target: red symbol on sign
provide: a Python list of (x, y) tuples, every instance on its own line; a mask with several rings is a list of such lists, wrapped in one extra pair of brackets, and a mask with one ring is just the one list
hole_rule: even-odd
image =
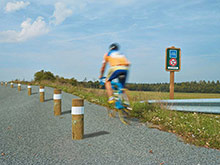
[(172, 66), (176, 66), (177, 64), (177, 60), (175, 58), (171, 58), (173, 59), (170, 59), (169, 64)]

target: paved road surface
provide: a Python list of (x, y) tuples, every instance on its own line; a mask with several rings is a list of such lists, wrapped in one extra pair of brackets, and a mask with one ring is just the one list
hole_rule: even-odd
[(100, 106), (85, 102), (85, 139), (78, 141), (73, 141), (71, 133), (71, 114), (70, 114), (72, 98), (77, 98), (71, 94), (63, 93), (62, 110), (62, 115), (58, 117), (53, 116), (53, 88), (46, 88), (46, 102), (40, 104), (39, 99), (38, 87), (33, 87), (33, 96), (27, 96), (27, 89), (22, 85), (22, 92), (18, 92), (16, 88), (12, 89), (9, 87), (0, 86), (0, 153), (4, 153), (0, 158), (0, 165), (22, 164), (20, 165), (31, 164), (48, 165), (63, 164), (82, 165), (80, 164), (103, 165), (119, 164), (134, 165), (141, 164), (158, 165), (162, 164), (167, 165), (171, 165), (175, 164), (182, 165), (220, 165), (220, 151), (216, 150), (197, 147), (184, 143), (173, 134), (160, 131), (156, 129), (151, 129), (140, 123), (135, 123), (131, 126), (124, 125), (117, 119), (108, 118), (106, 109)]

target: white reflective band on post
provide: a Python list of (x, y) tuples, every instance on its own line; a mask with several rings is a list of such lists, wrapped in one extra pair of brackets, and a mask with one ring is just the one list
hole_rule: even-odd
[(21, 86), (21, 84), (18, 84), (18, 86)]
[(13, 83), (10, 84), (13, 85)]
[(39, 89), (39, 92), (44, 92), (44, 89)]
[(79, 115), (84, 114), (84, 107), (72, 107), (72, 109), (71, 114), (74, 115)]
[(54, 100), (60, 100), (62, 98), (62, 94), (54, 94), (53, 97)]
[(30, 86), (28, 86), (28, 88), (33, 88)]

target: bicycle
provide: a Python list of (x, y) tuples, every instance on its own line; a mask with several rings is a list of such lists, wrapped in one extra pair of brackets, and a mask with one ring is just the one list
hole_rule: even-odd
[[(115, 110), (114, 108), (112, 114), (110, 108), (106, 108), (108, 109), (108, 114), (110, 117), (114, 117), (116, 116), (116, 112), (118, 112), (119, 118), (122, 123), (128, 125), (130, 125), (130, 122), (128, 121), (129, 115), (132, 110), (132, 107), (131, 109), (129, 99), (128, 97), (125, 91), (125, 90), (120, 82), (120, 78), (125, 75), (122, 75), (118, 77), (118, 82), (116, 82), (116, 80), (111, 81), (112, 89), (114, 90), (113, 95), (115, 99)], [(103, 85), (105, 84), (105, 81), (106, 77), (102, 77), (100, 80), (100, 84)]]

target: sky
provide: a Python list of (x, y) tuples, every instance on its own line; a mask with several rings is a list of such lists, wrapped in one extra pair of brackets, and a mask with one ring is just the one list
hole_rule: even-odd
[(131, 63), (128, 82), (135, 83), (162, 83), (169, 82), (169, 73), (165, 69), (165, 49), (169, 47), (174, 46), (181, 49), (181, 71), (175, 73), (175, 82), (197, 81), (201, 80), (212, 81), (220, 80), (220, 0), (116, 0), (62, 0), (58, 1), (54, 0), (46, 0), (42, 1), (30, 0), (0, 0), (0, 81), (8, 81), (16, 79), (24, 80), (29, 80), (34, 79), (34, 74), (41, 70), (49, 71), (57, 75), (67, 78), (75, 78), (80, 81), (85, 79), (94, 81), (98, 79), (104, 54), (107, 52), (110, 44), (116, 42), (120, 44), (122, 54), (123, 52)]

